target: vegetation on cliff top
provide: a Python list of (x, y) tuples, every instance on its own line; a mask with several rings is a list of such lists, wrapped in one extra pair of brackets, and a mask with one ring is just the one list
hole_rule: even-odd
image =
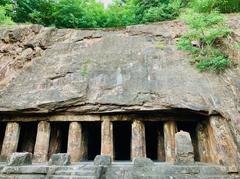
[[(227, 12), (240, 12), (240, 0), (114, 0), (112, 4), (109, 8), (105, 9), (103, 5), (95, 0), (0, 0), (1, 11), (7, 11), (5, 12), (1, 12), (1, 20), (4, 16), (8, 22), (11, 18), (14, 22), (21, 23), (36, 23), (48, 26), (55, 26), (59, 28), (87, 28), (110, 27), (120, 27), (135, 24), (167, 20), (175, 19), (180, 13), (180, 9), (186, 7), (194, 9), (196, 12), (207, 13), (211, 12), (213, 10), (217, 10), (224, 13)], [(9, 9), (9, 3), (13, 7)], [(0, 22), (4, 23), (5, 21)]]
[(189, 12), (181, 17), (185, 20), (189, 27), (190, 31), (180, 38), (177, 45), (179, 49), (185, 50), (191, 53), (193, 58), (192, 63), (195, 64), (197, 68), (201, 71), (213, 71), (218, 73), (224, 70), (229, 67), (231, 63), (227, 56), (221, 52), (219, 48), (219, 44), (221, 44), (223, 39), (230, 35), (231, 31), (225, 22), (225, 17), (217, 12), (213, 11), (210, 13), (201, 13)]

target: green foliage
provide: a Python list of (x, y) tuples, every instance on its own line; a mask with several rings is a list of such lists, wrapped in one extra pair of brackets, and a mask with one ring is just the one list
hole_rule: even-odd
[(130, 1), (130, 2), (132, 5), (136, 23), (140, 23), (153, 22), (157, 21), (170, 20), (174, 19), (178, 16), (180, 12), (180, 8), (183, 4), (184, 1), (180, 0), (134, 0)]
[(124, 1), (120, 0), (115, 0), (111, 6), (108, 9), (104, 9), (103, 5), (95, 0), (33, 0), (16, 0), (14, 4), (14, 8), (15, 6), (13, 17), (14, 21), (19, 22), (26, 22), (42, 24), (48, 26), (55, 25), (56, 27), (63, 28), (65, 27), (70, 28), (88, 28), (111, 27), (121, 27), (133, 24), (169, 20), (176, 18), (179, 14), (181, 5), (183, 4), (181, 0), (135, 0), (128, 0)]
[(231, 65), (229, 64), (231, 64), (229, 59), (221, 55), (219, 56), (214, 56), (211, 58), (206, 60), (206, 59), (201, 60), (199, 63), (197, 63), (196, 67), (201, 71), (211, 71), (218, 72), (223, 71)]
[[(15, 22), (26, 23), (35, 23), (47, 26), (55, 26), (61, 28), (93, 28), (116, 27), (123, 27), (128, 25), (151, 22), (170, 20), (177, 18), (179, 15), (182, 7), (189, 7), (198, 12), (208, 13), (217, 10), (224, 12), (240, 12), (240, 0), (113, 0), (113, 4), (105, 10), (103, 5), (96, 0), (0, 0), (0, 5), (4, 6), (11, 4), (13, 9), (9, 10), (5, 10), (5, 16), (11, 17)], [(197, 25), (201, 26), (204, 24), (198, 24), (199, 22), (208, 24), (218, 20), (211, 17), (210, 21), (206, 18), (196, 21)]]
[(240, 12), (240, 1), (238, 0), (192, 0), (190, 3), (190, 5), (195, 11), (203, 13), (206, 12), (210, 12), (216, 10), (217, 10), (224, 13), (236, 12)]
[(171, 20), (176, 18), (179, 14), (180, 6), (181, 5), (179, 2), (179, 4), (174, 1), (172, 3), (166, 4), (161, 4), (160, 6), (156, 7), (152, 7), (146, 10), (144, 13), (142, 21), (145, 22), (153, 22), (158, 21)]
[(188, 13), (182, 16), (182, 17), (186, 22), (190, 28), (190, 31), (187, 33), (178, 41), (177, 46), (180, 49), (190, 52), (192, 55), (197, 68), (201, 71), (212, 71), (219, 72), (225, 69), (230, 66), (230, 60), (226, 57), (224, 55), (218, 48), (218, 44), (221, 39), (226, 38), (231, 32), (229, 28), (225, 24), (225, 17), (217, 12), (205, 13), (196, 13), (189, 11)]
[(12, 10), (12, 6), (10, 5), (6, 5), (4, 6), (0, 6), (0, 25), (12, 25), (13, 23), (12, 19), (10, 18), (12, 17), (7, 16), (7, 12)]
[(136, 22), (135, 17), (133, 4), (130, 1), (124, 4), (119, 1), (115, 1), (106, 11), (106, 21), (104, 25), (104, 27), (121, 27), (133, 24), (137, 23)]
[(102, 24), (104, 24), (106, 17), (104, 10), (104, 8), (102, 4), (98, 3), (94, 0), (85, 1), (81, 0), (60, 0), (56, 5), (56, 9), (54, 14), (55, 20), (55, 25), (58, 27), (79, 28), (92, 28), (101, 27)]
[(8, 4), (12, 4), (14, 2), (11, 0), (0, 0), (0, 5), (3, 6), (7, 5)]
[(24, 23), (24, 22), (28, 22), (42, 24), (48, 26), (48, 25), (52, 25), (54, 20), (53, 17), (54, 8), (55, 4), (55, 0), (33, 0), (35, 1), (29, 0), (17, 0), (15, 3), (15, 10), (14, 8), (15, 13), (13, 16), (14, 21)]

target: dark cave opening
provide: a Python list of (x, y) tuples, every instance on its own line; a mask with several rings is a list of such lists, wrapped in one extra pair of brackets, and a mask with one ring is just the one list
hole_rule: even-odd
[(113, 132), (114, 150), (114, 160), (120, 160), (124, 161), (125, 160), (130, 160), (131, 148), (131, 122), (113, 122)]
[(182, 130), (183, 131), (185, 131), (189, 133), (191, 137), (192, 142), (194, 151), (194, 160), (196, 161), (200, 161), (199, 156), (198, 146), (197, 133), (197, 127), (198, 121), (178, 121), (177, 124), (178, 132)]
[(1, 122), (0, 125), (0, 151), (1, 151), (4, 138), (5, 134), (6, 127), (6, 123), (5, 122)]
[(85, 159), (86, 160), (94, 160), (94, 158), (98, 155), (100, 155), (101, 147), (101, 122), (83, 122), (82, 124), (83, 130), (83, 134), (86, 135), (85, 140), (86, 138), (87, 155)]
[(37, 127), (37, 123), (35, 122), (25, 122), (20, 124), (20, 133), (18, 145), (17, 152), (28, 152), (32, 153), (34, 152), (34, 148), (36, 140)]
[(145, 122), (145, 129), (146, 147), (146, 153), (147, 157), (154, 161), (165, 161), (164, 141), (163, 127), (163, 123), (161, 122), (156, 121), (154, 122), (149, 121)]
[(69, 123), (67, 122), (53, 122), (49, 125), (51, 125), (50, 144), (49, 142), (49, 158), (52, 154), (61, 153), (67, 153), (68, 134), (69, 127)]

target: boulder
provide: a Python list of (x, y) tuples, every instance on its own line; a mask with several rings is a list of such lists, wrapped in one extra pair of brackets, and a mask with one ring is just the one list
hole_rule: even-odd
[(70, 155), (65, 153), (59, 153), (57, 154), (53, 154), (50, 159), (48, 164), (51, 165), (57, 165), (61, 166), (70, 165)]
[(154, 164), (152, 160), (148, 158), (135, 158), (133, 162), (135, 168), (136, 167), (152, 167)]
[(31, 165), (32, 163), (32, 154), (28, 152), (19, 153), (17, 152), (18, 153), (13, 153), (10, 158), (7, 165), (10, 166), (18, 166), (27, 165)]
[(97, 166), (107, 166), (111, 165), (112, 160), (110, 156), (98, 155), (97, 155), (94, 160), (94, 165)]
[(181, 131), (175, 134), (176, 149), (175, 147), (176, 160), (176, 164), (190, 164), (194, 163), (194, 154), (193, 147), (190, 135), (188, 132)]

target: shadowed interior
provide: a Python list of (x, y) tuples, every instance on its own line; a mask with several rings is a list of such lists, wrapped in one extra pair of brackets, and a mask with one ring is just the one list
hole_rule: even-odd
[(37, 127), (37, 123), (35, 122), (25, 122), (20, 124), (20, 135), (18, 145), (17, 152), (28, 152), (32, 153), (34, 152), (34, 148), (36, 140)]
[(113, 122), (113, 132), (114, 150), (114, 159), (117, 160), (130, 160), (130, 156), (131, 140), (131, 123), (129, 122)]
[(59, 153), (66, 153), (67, 151), (68, 136), (69, 124), (68, 122), (52, 122), (51, 125), (50, 146), (49, 144), (49, 158), (52, 154)]

